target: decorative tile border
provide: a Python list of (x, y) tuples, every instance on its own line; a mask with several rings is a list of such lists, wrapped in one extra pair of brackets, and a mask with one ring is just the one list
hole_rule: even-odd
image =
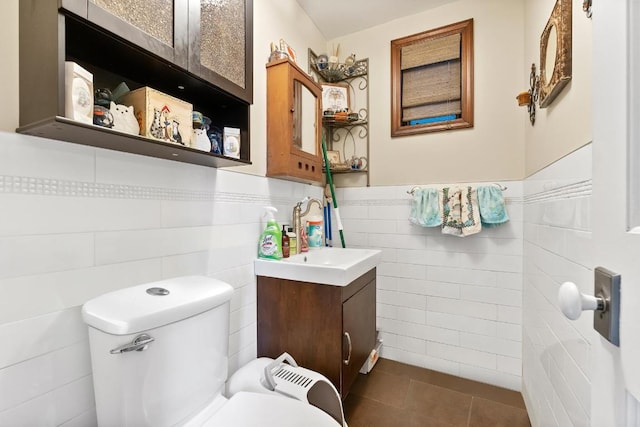
[[(20, 176), (0, 175), (0, 193), (31, 195), (69, 197), (160, 200), (183, 201), (212, 201), (251, 204), (294, 204), (299, 201), (299, 197), (289, 197), (231, 192), (179, 189), (118, 184), (111, 184)], [(412, 197), (402, 195), (398, 197), (386, 197), (365, 199), (339, 200), (340, 206), (410, 206)], [(523, 197), (505, 197), (506, 204), (519, 204), (523, 202)], [(561, 191), (557, 189), (553, 192)]]
[(524, 203), (529, 204), (575, 198), (588, 197), (592, 195), (592, 179), (582, 181), (558, 187), (533, 194), (524, 197)]
[[(409, 207), (412, 201), (410, 195), (405, 198), (401, 199), (394, 198), (382, 199), (370, 199), (348, 200), (339, 200), (339, 207), (346, 206), (405, 206)], [(507, 205), (512, 204), (519, 204), (523, 203), (523, 197), (505, 197), (505, 202)]]
[(345, 206), (402, 206), (404, 205), (409, 206), (411, 202), (411, 198), (405, 199), (367, 199), (345, 200), (338, 198), (338, 203), (340, 207)]
[(110, 184), (29, 177), (0, 175), (0, 193), (30, 195), (69, 197), (150, 200), (195, 201), (210, 201), (255, 204), (294, 204), (299, 198), (283, 197), (241, 193), (192, 190), (117, 184)]

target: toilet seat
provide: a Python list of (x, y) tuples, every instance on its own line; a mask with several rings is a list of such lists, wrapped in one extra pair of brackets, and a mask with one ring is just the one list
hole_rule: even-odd
[(299, 427), (303, 425), (307, 427), (339, 427), (338, 423), (330, 416), (316, 407), (300, 401), (280, 396), (249, 392), (239, 392), (233, 396), (209, 418), (205, 421), (202, 427)]

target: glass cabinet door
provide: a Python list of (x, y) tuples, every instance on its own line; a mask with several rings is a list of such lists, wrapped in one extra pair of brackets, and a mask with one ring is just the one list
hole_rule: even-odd
[(186, 69), (188, 64), (188, 0), (87, 0), (87, 19), (92, 22), (134, 44)]
[(320, 155), (318, 148), (317, 122), (316, 121), (319, 108), (319, 100), (309, 88), (299, 80), (293, 79), (293, 101), (292, 116), (293, 138), (293, 146), (296, 148), (312, 155)]
[(174, 64), (215, 85), (242, 100), (252, 103), (253, 31), (253, 0), (58, 0), (61, 9), (81, 17), (118, 36), (124, 40)]
[(189, 66), (190, 71), (248, 102), (252, 102), (252, 0), (190, 0), (189, 19), (190, 32), (189, 37), (190, 41)]

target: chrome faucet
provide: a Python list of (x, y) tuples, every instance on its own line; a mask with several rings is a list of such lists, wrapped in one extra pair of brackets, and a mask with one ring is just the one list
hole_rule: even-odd
[[(306, 216), (309, 212), (310, 208), (313, 203), (316, 203), (322, 211), (323, 207), (322, 203), (318, 199), (312, 198), (307, 196), (301, 201), (296, 204), (293, 209), (292, 220), (297, 240), (296, 253), (301, 253), (302, 241), (301, 237), (302, 223), (302, 217)], [(302, 204), (308, 201), (306, 208), (302, 213)]]

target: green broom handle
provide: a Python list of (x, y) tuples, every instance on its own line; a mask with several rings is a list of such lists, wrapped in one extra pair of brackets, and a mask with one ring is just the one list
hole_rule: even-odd
[(329, 184), (338, 227), (341, 241), (342, 247), (345, 248), (345, 243), (343, 231), (343, 227), (341, 221), (337, 201), (335, 194), (334, 187), (330, 170), (325, 139), (324, 132), (322, 138), (322, 148), (325, 166), (327, 178)]

